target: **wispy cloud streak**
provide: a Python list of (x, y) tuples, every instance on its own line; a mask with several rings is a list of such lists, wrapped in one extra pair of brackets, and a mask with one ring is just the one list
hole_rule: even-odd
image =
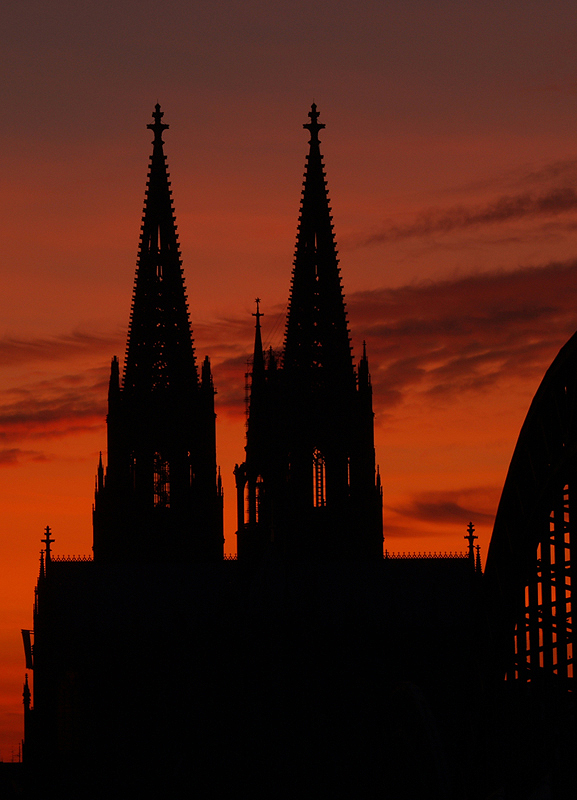
[(470, 206), (460, 205), (445, 209), (432, 208), (420, 213), (410, 223), (399, 225), (386, 221), (380, 229), (370, 234), (349, 237), (345, 244), (349, 247), (357, 247), (388, 243), (414, 238), (420, 238), (453, 233), (482, 226), (495, 225), (522, 220), (526, 218), (542, 216), (551, 217), (577, 209), (577, 191), (572, 187), (553, 188), (541, 193), (524, 192), (516, 195), (504, 195), (489, 203), (481, 206)]
[(51, 362), (67, 360), (80, 355), (89, 356), (117, 351), (123, 338), (120, 332), (108, 334), (90, 333), (79, 331), (74, 331), (68, 334), (49, 338), (20, 338), (8, 335), (0, 338), (0, 367), (27, 364), (32, 362), (45, 361)]
[[(102, 427), (104, 423), (106, 410), (107, 374), (104, 369), (95, 368), (76, 374), (57, 375), (40, 381), (10, 388), (0, 394), (0, 443), (14, 445), (28, 439), (42, 439), (66, 436), (70, 434)], [(10, 453), (16, 453), (17, 448), (7, 448), (4, 452), (8, 454), (3, 460), (0, 455), (0, 464), (12, 463)]]
[(475, 392), (486, 391), (505, 380), (537, 380), (562, 344), (577, 329), (577, 261), (516, 270), (510, 273), (487, 273), (439, 282), (357, 293), (349, 297), (348, 306), (355, 338), (366, 340), (370, 358), (376, 406), (382, 408), (398, 404), (409, 392), (449, 397), (466, 391)]
[(429, 523), (448, 525), (455, 523), (461, 524), (474, 519), (476, 523), (492, 522), (496, 505), (499, 497), (499, 489), (495, 487), (473, 487), (454, 490), (443, 490), (426, 492), (412, 497), (407, 503), (394, 509), (390, 509), (403, 517)]

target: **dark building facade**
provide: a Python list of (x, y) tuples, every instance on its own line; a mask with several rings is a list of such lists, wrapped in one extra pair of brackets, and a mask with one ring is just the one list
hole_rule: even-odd
[[(166, 127), (157, 104), (150, 127), (154, 134), (125, 363), (112, 362), (108, 402), (108, 456), (97, 469), (93, 559), (55, 558), (51, 530), (46, 531), (34, 606), (33, 648), (24, 636), (34, 686), (25, 685), (25, 761), (28, 795), (90, 798), (139, 796), (268, 797), (328, 796), (460, 799), (530, 797), (532, 787), (553, 786), (551, 797), (561, 797), (575, 775), (554, 766), (576, 742), (569, 701), (573, 647), (557, 644), (554, 660), (563, 679), (555, 711), (526, 679), (523, 619), (527, 619), (532, 674), (549, 633), (539, 633), (539, 607), (525, 613), (524, 599), (543, 596), (529, 587), (550, 537), (548, 587), (566, 573), (570, 543), (564, 506), (575, 460), (564, 461), (575, 392), (565, 378), (577, 364), (574, 345), (560, 383), (551, 377), (553, 399), (537, 404), (504, 493), (485, 582), (470, 525), (466, 555), (402, 557), (383, 552), (382, 495), (374, 448), (372, 394), (367, 353), (354, 365), (319, 138), (321, 124), (314, 104), (305, 127), (310, 134), (283, 353), (264, 352), (257, 304), (245, 457), (237, 467), (238, 560), (223, 559), (222, 492), (216, 461), (214, 391), (208, 358), (199, 372), (194, 351), (162, 136)], [(525, 468), (526, 441), (536, 441), (544, 429), (552, 434), (536, 455), (553, 454), (566, 473), (542, 457), (539, 486), (552, 487), (556, 517), (526, 544), (515, 503), (520, 490), (542, 498)], [(565, 589), (562, 612), (568, 637), (570, 589)], [(549, 587), (548, 624), (560, 602)], [(551, 505), (549, 495), (538, 505), (541, 523)], [(542, 423), (562, 407), (561, 425)], [(566, 724), (562, 748), (552, 741)]]

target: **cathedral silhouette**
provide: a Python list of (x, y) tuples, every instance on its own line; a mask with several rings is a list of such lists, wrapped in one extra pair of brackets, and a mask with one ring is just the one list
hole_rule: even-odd
[(93, 511), (93, 558), (56, 557), (50, 528), (46, 529), (35, 596), (33, 631), (23, 631), (27, 666), (34, 679), (24, 687), (26, 792), (69, 798), (195, 796), (461, 798), (564, 796), (575, 785), (569, 505), (576, 458), (573, 409), (577, 409), (577, 344), (573, 344), (534, 402), (509, 473), (484, 576), (472, 523), (465, 554), (403, 556), (383, 552), (382, 491), (375, 456), (371, 381), (366, 347), (355, 368), (319, 138), (323, 126), (314, 103), (304, 128), (310, 133), (283, 352), (263, 351), (260, 303), (257, 299), (245, 453), (235, 468), (238, 558), (223, 554), (223, 495), (216, 453), (214, 388), (208, 356), (199, 367), (194, 349), (163, 138), (167, 126), (157, 103), (150, 126), (153, 141), (124, 365), (112, 359), (108, 397), (106, 464), (98, 463)]

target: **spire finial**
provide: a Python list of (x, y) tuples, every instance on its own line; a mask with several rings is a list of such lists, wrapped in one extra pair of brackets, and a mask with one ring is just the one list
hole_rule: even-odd
[(474, 534), (475, 528), (472, 522), (470, 522), (467, 528), (468, 534), (463, 538), (469, 542), (469, 557), (474, 564), (474, 540), (478, 538), (478, 536)]
[(155, 109), (152, 115), (155, 122), (147, 125), (147, 128), (153, 130), (155, 137), (152, 143), (161, 145), (163, 144), (162, 133), (165, 129), (169, 128), (169, 124), (162, 123), (162, 118), (165, 114), (160, 109), (160, 104), (156, 102)]
[(260, 311), (260, 299), (258, 296), (255, 300), (256, 304), (256, 312), (252, 315), (256, 317), (255, 334), (255, 339), (252, 376), (253, 381), (252, 385), (254, 391), (259, 380), (264, 374), (265, 365), (264, 360), (261, 331), (260, 319), (263, 315)]
[(303, 124), (303, 128), (308, 129), (311, 133), (310, 145), (311, 144), (319, 142), (318, 134), (319, 130), (325, 128), (325, 124), (318, 122), (319, 113), (318, 113), (316, 104), (313, 102), (311, 106), (311, 110), (308, 114), (311, 120), (311, 122)]
[(46, 563), (50, 562), (51, 558), (51, 553), (50, 546), (55, 540), (51, 538), (51, 531), (50, 526), (47, 525), (45, 529), (45, 538), (40, 541), (46, 544)]
[(251, 314), (256, 317), (256, 327), (260, 328), (260, 317), (261, 317), (265, 315), (260, 312), (260, 304), (261, 300), (258, 296), (255, 300), (256, 306), (256, 313)]

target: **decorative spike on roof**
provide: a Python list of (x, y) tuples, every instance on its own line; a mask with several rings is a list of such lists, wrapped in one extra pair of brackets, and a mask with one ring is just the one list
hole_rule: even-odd
[(262, 342), (260, 319), (263, 315), (260, 311), (260, 298), (256, 298), (256, 312), (252, 314), (256, 318), (255, 329), (255, 339), (253, 359), (253, 368), (252, 373), (254, 382), (255, 375), (260, 376), (264, 373), (264, 356)]

